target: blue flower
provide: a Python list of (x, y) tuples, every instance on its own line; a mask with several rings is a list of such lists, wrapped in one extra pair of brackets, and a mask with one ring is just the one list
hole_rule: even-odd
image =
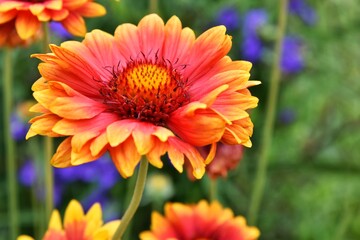
[(263, 50), (263, 45), (261, 40), (258, 36), (254, 35), (256, 36), (249, 36), (245, 38), (244, 39), (242, 43), (242, 51), (243, 59), (251, 62), (255, 62), (259, 61), (262, 56)]
[(307, 4), (304, 0), (290, 0), (289, 5), (289, 10), (291, 14), (297, 15), (307, 24), (312, 25), (316, 23), (317, 19), (317, 15), (314, 9)]
[(104, 155), (99, 159), (95, 161), (89, 163), (71, 167), (65, 168), (55, 168), (55, 174), (56, 178), (61, 182), (70, 182), (81, 181), (89, 183), (98, 183), (100, 188), (104, 189), (108, 189), (112, 187), (115, 183), (121, 179), (119, 174), (116, 169), (113, 165), (113, 163), (108, 155)]
[(260, 28), (267, 23), (268, 16), (266, 11), (263, 9), (254, 9), (247, 12), (244, 18), (243, 29), (243, 41), (241, 47), (243, 59), (253, 62), (256, 62), (260, 60), (262, 56), (263, 52), (263, 44), (261, 39), (258, 33), (259, 28)]
[(251, 35), (257, 35), (257, 33), (258, 29), (266, 24), (268, 20), (268, 15), (265, 9), (259, 9), (253, 9), (249, 11), (245, 14), (243, 25), (243, 34), (244, 36)]
[(280, 111), (278, 119), (279, 123), (284, 125), (288, 125), (294, 122), (296, 118), (296, 116), (294, 110), (290, 108), (285, 108)]
[(35, 166), (33, 161), (31, 160), (26, 160), (19, 170), (18, 177), (20, 184), (24, 185), (22, 186), (30, 187), (34, 185), (37, 178), (37, 175)]
[(20, 117), (15, 111), (11, 116), (10, 121), (10, 129), (12, 138), (17, 141), (24, 140), (27, 132), (29, 128), (29, 124), (24, 121)]
[(73, 35), (72, 35), (65, 29), (61, 23), (57, 22), (50, 22), (49, 27), (50, 25), (50, 30), (58, 37), (63, 40), (68, 40), (73, 38)]
[(298, 38), (294, 36), (287, 36), (284, 38), (283, 45), (283, 50), (281, 62), (281, 68), (284, 73), (296, 73), (300, 71), (304, 68), (304, 62), (302, 50), (302, 41)]
[(232, 31), (238, 29), (238, 28), (240, 24), (240, 17), (239, 13), (235, 8), (231, 7), (225, 7), (219, 11), (216, 20), (216, 24), (218, 25), (222, 25), (226, 26), (227, 30)]

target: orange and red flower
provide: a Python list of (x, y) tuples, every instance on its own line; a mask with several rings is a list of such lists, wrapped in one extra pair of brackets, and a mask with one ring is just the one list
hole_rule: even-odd
[(179, 203), (167, 203), (165, 206), (165, 217), (156, 212), (152, 212), (151, 223), (151, 230), (140, 233), (140, 240), (165, 240), (169, 239), (176, 240), (194, 239), (211, 240), (253, 240), (258, 239), (260, 232), (256, 227), (247, 226), (245, 218), (241, 216), (237, 216), (235, 217), (231, 209), (223, 208), (217, 201), (210, 204), (205, 201), (201, 201), (195, 205), (187, 205)]
[[(69, 240), (73, 239), (80, 240), (110, 240), (114, 234), (116, 229), (120, 223), (119, 219), (110, 222), (103, 225), (102, 216), (102, 211), (100, 205), (97, 203), (92, 206), (85, 215), (81, 204), (75, 200), (72, 200), (69, 204), (65, 212), (64, 221), (64, 226), (62, 226), (60, 214), (57, 210), (54, 210), (51, 216), (49, 223), (48, 229), (44, 235), (43, 240)], [(26, 235), (22, 235), (17, 238), (17, 240), (35, 240), (31, 237)]]
[(14, 20), (16, 30), (21, 39), (25, 40), (33, 36), (38, 30), (40, 28), (41, 22), (58, 21), (72, 34), (78, 36), (84, 36), (86, 32), (86, 26), (83, 17), (95, 17), (104, 15), (106, 12), (105, 8), (99, 4), (92, 1), (94, 0), (40, 0), (36, 1), (32, 0), (4, 0), (0, 2), (0, 25)]
[(31, 43), (34, 39), (33, 38), (29, 38), (25, 40), (21, 39), (18, 34), (15, 28), (15, 21), (13, 20), (0, 25), (0, 48), (3, 47), (9, 47), (11, 48), (21, 46), (26, 46)]
[[(165, 24), (158, 15), (152, 14), (143, 18), (138, 25), (124, 24), (117, 28), (114, 36), (99, 30), (95, 30), (87, 34), (82, 42), (70, 41), (57, 46), (50, 45), (52, 53), (33, 55), (43, 61), (38, 67), (42, 77), (33, 84), (34, 97), (39, 102), (31, 110), (43, 114), (31, 120), (32, 125), (26, 138), (39, 134), (54, 137), (66, 137), (59, 147), (51, 162), (55, 167), (65, 167), (94, 161), (108, 150), (122, 177), (130, 177), (143, 154), (152, 165), (160, 168), (164, 165), (160, 157), (166, 153), (175, 168), (182, 173), (185, 156), (190, 161), (195, 178), (201, 178), (205, 171), (205, 165), (212, 160), (216, 152), (216, 143), (220, 141), (226, 144), (240, 144), (250, 147), (253, 125), (246, 110), (257, 106), (258, 99), (250, 94), (248, 87), (259, 84), (259, 81), (249, 81), (251, 63), (244, 61), (232, 61), (227, 55), (231, 47), (231, 37), (225, 34), (225, 27), (219, 26), (210, 29), (197, 38), (190, 28), (182, 28), (180, 20), (174, 16)], [(208, 156), (203, 158), (196, 147), (211, 145)]]
[[(225, 178), (230, 170), (235, 169), (239, 163), (242, 158), (243, 154), (243, 145), (229, 145), (221, 143), (217, 143), (217, 151), (214, 157), (213, 161), (206, 166), (206, 172), (208, 176), (212, 179), (216, 179), (220, 177)], [(199, 149), (201, 155), (205, 157), (208, 151), (208, 146)], [(195, 180), (191, 172), (191, 167), (187, 163), (188, 176), (191, 180)]]

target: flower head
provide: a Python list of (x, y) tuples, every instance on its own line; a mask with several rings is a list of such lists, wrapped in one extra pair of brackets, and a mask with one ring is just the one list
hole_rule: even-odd
[[(64, 220), (64, 224), (62, 226), (60, 214), (56, 209), (52, 213), (48, 227), (48, 229), (44, 235), (43, 240), (52, 240), (56, 239), (61, 240), (68, 240), (72, 239), (81, 240), (110, 240), (119, 224), (119, 220), (112, 221), (103, 225), (102, 217), (102, 213), (101, 209), (100, 204), (97, 203), (92, 206), (86, 214), (85, 214), (83, 209), (79, 202), (72, 200), (69, 204), (65, 212)], [(17, 238), (17, 240), (33, 240), (33, 238), (25, 235), (22, 235)]]
[(232, 210), (227, 208), (223, 208), (217, 201), (210, 204), (205, 201), (201, 201), (195, 205), (187, 205), (179, 203), (167, 203), (165, 206), (165, 217), (156, 212), (152, 212), (151, 226), (151, 230), (140, 233), (140, 240), (161, 240), (172, 239), (176, 240), (185, 239), (224, 240), (253, 240), (258, 238), (260, 234), (259, 230), (255, 227), (247, 227), (245, 218), (241, 216), (234, 217)]
[[(34, 96), (38, 103), (31, 110), (43, 114), (32, 119), (27, 138), (39, 134), (53, 137), (62, 136), (67, 137), (60, 145), (51, 162), (55, 167), (67, 167), (93, 161), (108, 151), (122, 177), (130, 177), (144, 154), (151, 164), (159, 168), (163, 166), (160, 157), (166, 153), (175, 168), (182, 173), (185, 156), (191, 162), (195, 178), (201, 178), (205, 171), (205, 165), (211, 161), (216, 151), (216, 142), (221, 141), (227, 144), (240, 144), (250, 147), (253, 125), (246, 110), (257, 106), (258, 99), (250, 94), (248, 87), (259, 84), (259, 81), (248, 81), (251, 63), (244, 61), (233, 61), (226, 55), (231, 47), (231, 37), (225, 34), (226, 29), (222, 26), (212, 28), (196, 38), (193, 31), (188, 28), (182, 28), (180, 20), (174, 16), (165, 24), (159, 16), (152, 14), (143, 18), (138, 25), (124, 24), (117, 28), (114, 36), (99, 30), (95, 30), (87, 34), (82, 42), (71, 41), (65, 42), (60, 46), (50, 45), (52, 53), (33, 55), (43, 61), (38, 67), (42, 76), (33, 86)], [(212, 145), (208, 155), (205, 159), (199, 154), (197, 147)]]
[(207, 166), (207, 172), (210, 178), (215, 179), (219, 177), (226, 177), (228, 172), (236, 167), (242, 158), (243, 154), (243, 146), (241, 145), (227, 145), (220, 143), (219, 143), (217, 148), (217, 152), (215, 156), (213, 161)]
[(93, 2), (93, 0), (36, 0), (38, 1), (30, 0), (4, 0), (0, 2), (0, 26), (5, 23), (12, 21), (14, 22), (15, 28), (20, 38), (24, 40), (33, 36), (38, 30), (42, 22), (58, 21), (72, 34), (78, 36), (82, 36), (86, 34), (86, 29), (83, 17), (95, 17), (104, 15), (106, 12), (105, 8), (99, 4)]
[[(242, 158), (243, 154), (243, 145), (229, 145), (221, 143), (217, 143), (217, 151), (214, 157), (213, 161), (206, 166), (206, 172), (208, 176), (212, 179), (216, 179), (220, 177), (225, 178), (230, 170), (234, 169), (239, 163)], [(190, 180), (195, 180), (193, 175), (191, 173), (191, 166), (188, 164), (186, 164), (187, 173)], [(210, 147), (206, 146), (199, 149), (199, 151), (202, 156), (206, 156), (207, 152), (208, 152)]]

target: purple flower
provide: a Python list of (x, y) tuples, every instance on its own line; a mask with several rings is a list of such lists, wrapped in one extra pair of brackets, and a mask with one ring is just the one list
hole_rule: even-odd
[(255, 36), (251, 36), (245, 37), (242, 43), (242, 51), (243, 59), (246, 60), (253, 62), (255, 62), (259, 61), (262, 55), (263, 49), (263, 45), (261, 40), (258, 36), (254, 35)]
[(24, 140), (27, 132), (29, 128), (29, 124), (22, 120), (18, 114), (17, 113), (13, 113), (11, 116), (10, 121), (10, 125), (11, 135), (13, 139), (17, 141)]
[(249, 11), (248, 11), (245, 16), (244, 18), (243, 27), (243, 34), (244, 36), (249, 35), (257, 35), (257, 33), (258, 29), (267, 23), (268, 19), (268, 15), (265, 9), (253, 9)]
[(295, 120), (296, 116), (294, 110), (290, 108), (284, 108), (286, 109), (282, 109), (279, 114), (278, 120), (280, 124), (287, 125), (291, 124)]
[(227, 29), (227, 30), (231, 31), (235, 30), (239, 27), (240, 21), (240, 17), (238, 12), (235, 8), (229, 7), (225, 7), (219, 11), (216, 20), (216, 24), (219, 25), (225, 25)]
[(113, 163), (108, 155), (105, 155), (97, 160), (89, 163), (71, 167), (65, 168), (55, 168), (55, 175), (59, 182), (70, 182), (81, 181), (89, 183), (93, 183), (94, 182), (98, 183), (100, 188), (104, 189), (108, 189), (112, 187), (115, 183), (121, 179), (119, 174), (116, 169), (113, 165)]
[(65, 29), (61, 23), (57, 22), (50, 22), (49, 27), (50, 25), (50, 30), (58, 37), (63, 40), (68, 40), (73, 38), (73, 36)]
[(317, 20), (317, 16), (315, 10), (311, 7), (303, 0), (290, 0), (289, 5), (289, 10), (291, 14), (297, 15), (307, 24), (311, 25), (315, 24)]
[(263, 44), (260, 37), (259, 38), (258, 32), (259, 28), (267, 23), (267, 12), (263, 9), (254, 9), (247, 12), (244, 19), (243, 32), (243, 41), (241, 47), (242, 55), (244, 59), (252, 62), (256, 62), (260, 60), (262, 56), (263, 50)]
[(296, 73), (302, 70), (304, 66), (304, 61), (302, 51), (302, 43), (300, 39), (296, 37), (292, 36), (287, 36), (284, 38), (283, 45), (283, 50), (281, 62), (281, 68), (284, 73)]
[(21, 185), (22, 184), (24, 186), (29, 187), (34, 185), (37, 178), (37, 175), (35, 166), (33, 161), (31, 160), (26, 160), (24, 164), (21, 167), (18, 174), (18, 178)]

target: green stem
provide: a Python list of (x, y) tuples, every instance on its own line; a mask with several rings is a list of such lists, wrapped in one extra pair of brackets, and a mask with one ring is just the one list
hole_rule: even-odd
[(121, 240), (122, 237), (127, 228), (128, 225), (132, 219), (140, 203), (144, 189), (147, 175), (148, 167), (148, 161), (147, 159), (143, 157), (141, 161), (134, 191), (130, 204), (121, 220), (121, 222), (115, 233), (113, 237), (113, 240)]
[(150, 0), (149, 7), (149, 12), (152, 13), (158, 13), (158, 0)]
[(281, 0), (280, 4), (278, 24), (275, 49), (274, 59), (272, 69), (270, 81), (270, 86), (268, 94), (267, 104), (264, 127), (262, 134), (262, 142), (260, 150), (259, 162), (258, 165), (255, 180), (248, 216), (249, 222), (253, 226), (257, 220), (257, 216), (262, 198), (266, 180), (266, 173), (273, 133), (276, 108), (281, 72), (280, 66), (282, 51), (282, 44), (285, 32), (286, 27), (288, 3), (288, 0)]
[(216, 179), (211, 179), (211, 178), (209, 179), (210, 183), (210, 201), (212, 202), (217, 200), (217, 196), (218, 182)]
[(4, 81), (3, 84), (4, 111), (3, 115), (4, 127), (4, 132), (6, 159), (6, 168), (8, 188), (8, 198), (10, 233), (10, 239), (16, 239), (19, 231), (18, 210), (17, 208), (18, 204), (17, 187), (16, 170), (15, 143), (11, 135), (10, 123), (11, 119), (11, 111), (13, 106), (12, 97), (12, 85), (13, 73), (12, 54), (12, 50), (9, 48), (5, 48), (5, 53), (3, 77)]
[[(44, 170), (45, 188), (45, 210), (46, 218), (49, 219), (53, 208), (53, 170), (51, 164), (49, 163), (52, 156), (54, 152), (53, 140), (49, 137), (46, 137), (44, 141), (45, 141), (44, 146), (45, 144), (44, 150), (45, 166)], [(49, 42), (50, 42), (49, 38), (49, 33), (48, 24), (44, 22), (43, 27), (43, 35), (44, 33), (43, 42), (43, 53), (45, 53), (49, 51)]]
[[(131, 191), (129, 190), (135, 189), (136, 179), (132, 177), (127, 182), (127, 186), (126, 191), (127, 193)], [(130, 239), (130, 235), (132, 226), (132, 222), (129, 222), (129, 223), (123, 236), (124, 239)], [(129, 206), (130, 202), (131, 202), (132, 196), (130, 194), (126, 194), (124, 201), (125, 206)], [(125, 208), (124, 210), (126, 210)]]

